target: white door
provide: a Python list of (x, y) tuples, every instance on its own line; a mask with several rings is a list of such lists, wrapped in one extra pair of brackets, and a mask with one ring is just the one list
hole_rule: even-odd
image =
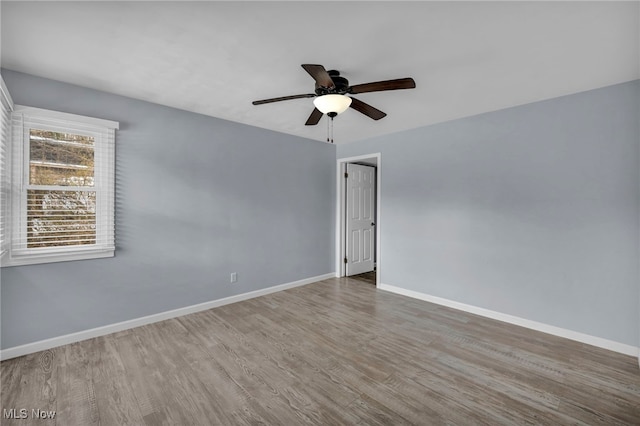
[(346, 275), (350, 276), (374, 270), (374, 239), (375, 173), (375, 167), (352, 164), (347, 164), (346, 191), (346, 260)]

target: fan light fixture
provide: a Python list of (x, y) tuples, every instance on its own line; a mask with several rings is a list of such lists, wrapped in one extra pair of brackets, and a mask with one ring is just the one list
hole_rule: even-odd
[(319, 96), (314, 99), (313, 102), (316, 108), (324, 114), (331, 116), (337, 115), (347, 110), (352, 103), (352, 99), (346, 95), (334, 94), (329, 94), (327, 95)]

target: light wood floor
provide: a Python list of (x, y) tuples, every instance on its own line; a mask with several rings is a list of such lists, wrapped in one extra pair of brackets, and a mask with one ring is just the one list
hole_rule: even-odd
[(2, 362), (0, 366), (2, 408), (57, 410), (55, 420), (2, 420), (2, 425), (204, 425), (266, 424), (271, 425), (321, 424), (326, 425), (478, 424), (495, 425), (541, 424), (640, 425), (640, 374), (637, 359), (424, 302), (377, 290), (360, 277), (329, 280), (198, 313)]

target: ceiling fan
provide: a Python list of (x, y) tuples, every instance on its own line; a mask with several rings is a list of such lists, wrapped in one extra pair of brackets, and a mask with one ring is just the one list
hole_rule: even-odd
[(404, 78), (367, 83), (350, 86), (348, 80), (340, 75), (339, 71), (333, 70), (327, 71), (322, 65), (310, 64), (302, 64), (302, 67), (315, 79), (315, 93), (295, 95), (253, 101), (252, 105), (260, 105), (269, 103), (302, 98), (314, 98), (315, 108), (304, 125), (316, 125), (325, 113), (332, 118), (350, 107), (374, 120), (378, 120), (386, 116), (385, 113), (368, 104), (348, 95), (390, 90), (411, 89), (416, 87), (415, 81), (411, 78)]

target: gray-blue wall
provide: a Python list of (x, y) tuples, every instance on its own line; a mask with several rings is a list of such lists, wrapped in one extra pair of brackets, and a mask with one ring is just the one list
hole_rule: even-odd
[(639, 347), (639, 154), (640, 80), (596, 90), (484, 114), (355, 143), (338, 146), (338, 158), (381, 152), (381, 282), (388, 284)]
[[(2, 348), (7, 348), (298, 280), (334, 271), (335, 147), (321, 142), (304, 139), (14, 72), (3, 70), (2, 75), (16, 104), (31, 106), (119, 121), (121, 129), (117, 132), (116, 235), (117, 250), (115, 258), (18, 267), (2, 268), (1, 300)], [(238, 272), (238, 283), (229, 284), (229, 272)]]

